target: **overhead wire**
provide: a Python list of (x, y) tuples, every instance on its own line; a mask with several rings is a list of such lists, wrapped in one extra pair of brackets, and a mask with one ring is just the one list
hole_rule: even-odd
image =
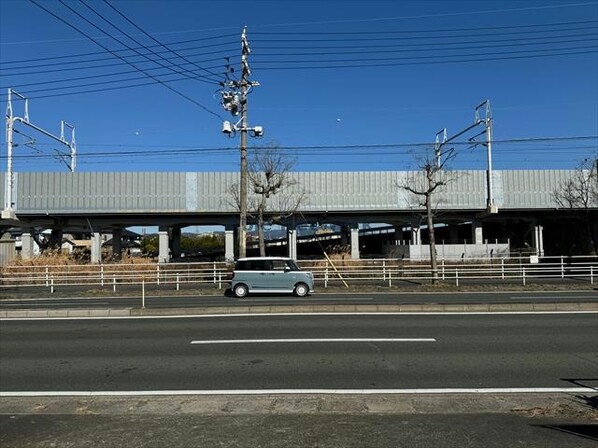
[(143, 73), (147, 76), (168, 89), (196, 105), (205, 111), (221, 120), (223, 119), (220, 115), (212, 111), (197, 101), (181, 92), (164, 83), (159, 79), (136, 66), (112, 51), (112, 50), (102, 44), (97, 40), (74, 25), (63, 19), (59, 16), (38, 3), (34, 0), (29, 0), (35, 5), (68, 26), (89, 39), (97, 45), (104, 49), (134, 68)]
[[(68, 6), (64, 0), (59, 0), (60, 3), (76, 15), (81, 18), (100, 31), (109, 36), (110, 36), (121, 45), (152, 62), (166, 69), (179, 74), (189, 76), (189, 78), (204, 82), (219, 83), (208, 76), (200, 75), (193, 71), (184, 69), (182, 72), (172, 67), (180, 68), (179, 65), (165, 58), (149, 49), (136, 39), (132, 37), (126, 32), (112, 22), (97, 11), (91, 6), (82, 0), (79, 0), (80, 4), (89, 9), (94, 14), (115, 29), (137, 44), (142, 46), (145, 50), (149, 51), (149, 54), (157, 56), (158, 60), (152, 58), (147, 54), (142, 53), (121, 40), (112, 36), (105, 30), (89, 20), (73, 9), (72, 7)], [(189, 73), (195, 76), (187, 75)]]
[(107, 5), (129, 23), (160, 46), (167, 50), (179, 58), (183, 60), (188, 63), (192, 64), (199, 69), (208, 73), (215, 76), (219, 77), (220, 76), (200, 66), (183, 56), (175, 50), (172, 49), (148, 33), (144, 30), (138, 25), (125, 15), (113, 5), (106, 0), (103, 1)]
[[(0, 61), (0, 66), (20, 63), (39, 62), (37, 61), (53, 60), (73, 58), (78, 59), (87, 56), (97, 56), (106, 54), (106, 51), (95, 51), (93, 52), (80, 53), (57, 56), (50, 56), (39, 58), (35, 58), (16, 60)], [(238, 34), (229, 33), (227, 34), (193, 39), (189, 39), (182, 41), (169, 42), (168, 45), (178, 45), (187, 43), (226, 38), (233, 37), (238, 37)], [(214, 44), (204, 45), (200, 47), (191, 47), (194, 48), (207, 48), (217, 46), (225, 45), (228, 43), (220, 43)], [(121, 50), (113, 50), (116, 52), (127, 52), (128, 50), (123, 49)], [(148, 48), (157, 47), (160, 45), (148, 45)], [(143, 47), (137, 47), (137, 51)], [(104, 58), (108, 60), (112, 58)]]
[(358, 31), (354, 30), (350, 31), (330, 31), (332, 30), (314, 32), (306, 31), (275, 31), (271, 32), (253, 31), (251, 35), (349, 35), (364, 35), (387, 34), (402, 34), (425, 33), (453, 32), (476, 31), (484, 30), (515, 29), (527, 28), (578, 25), (593, 23), (598, 23), (598, 20), (586, 20), (582, 21), (576, 21), (527, 24), (515, 25), (490, 26), (467, 28), (439, 28), (411, 30), (396, 30)]
[[(303, 155), (313, 155), (313, 151), (317, 151), (317, 155), (347, 155), (347, 150), (369, 150), (361, 153), (354, 151), (349, 154), (356, 155), (372, 156), (372, 150), (376, 150), (382, 154), (381, 150), (402, 149), (404, 154), (409, 154), (412, 150), (420, 148), (433, 149), (435, 144), (431, 142), (416, 142), (412, 143), (364, 144), (334, 145), (317, 145), (277, 146), (276, 149), (282, 151), (311, 151), (298, 154)], [(116, 151), (98, 151), (77, 154), (81, 157), (127, 156), (174, 155), (221, 153), (238, 152), (238, 147), (201, 147), (190, 145), (179, 146), (175, 145), (140, 145), (144, 147), (156, 147), (161, 149), (149, 150), (124, 151), (120, 149)], [(558, 143), (570, 145), (569, 142), (576, 141), (596, 141), (596, 144), (571, 147), (577, 149), (598, 149), (598, 135), (580, 135), (578, 136), (543, 137), (514, 138), (493, 140), (491, 144), (500, 146), (507, 144), (551, 144)], [(476, 142), (469, 141), (451, 141), (451, 146), (463, 147), (467, 148)], [(248, 147), (249, 150), (272, 150), (272, 145), (253, 145)], [(111, 145), (98, 143), (97, 146), (111, 146), (117, 148), (129, 147), (129, 145)], [(33, 156), (27, 155), (14, 155), (13, 157), (19, 158), (40, 157), (37, 155)], [(79, 148), (93, 145), (80, 143)], [(536, 147), (537, 151), (546, 150), (546, 147)], [(399, 154), (394, 150), (393, 152), (384, 152), (384, 154)], [(564, 148), (550, 148), (549, 149), (562, 151)], [(337, 152), (325, 153), (325, 151), (337, 150)], [(480, 145), (484, 145), (481, 141), (476, 143)], [(519, 148), (513, 151), (521, 152)], [(7, 156), (0, 156), (4, 160)]]

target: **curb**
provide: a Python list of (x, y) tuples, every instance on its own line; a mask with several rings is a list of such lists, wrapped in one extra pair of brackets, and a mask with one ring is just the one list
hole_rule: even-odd
[(570, 312), (575, 311), (598, 312), (598, 303), (496, 303), (494, 304), (451, 304), (367, 305), (292, 305), (219, 307), (167, 308), (160, 308), (92, 309), (6, 310), (0, 312), (0, 319), (65, 318), (78, 318), (164, 316), (227, 314), (233, 315), (237, 314), (298, 313), (409, 313), (455, 313), (548, 312)]

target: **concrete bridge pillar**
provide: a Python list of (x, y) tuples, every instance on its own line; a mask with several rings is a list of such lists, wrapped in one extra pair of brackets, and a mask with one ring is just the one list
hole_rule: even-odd
[(169, 245), (169, 241), (168, 228), (164, 227), (159, 227), (158, 238), (159, 247), (158, 256), (158, 263), (166, 263), (170, 261)]
[(22, 243), (21, 250), (21, 258), (24, 260), (28, 260), (34, 257), (34, 240), (32, 235), (33, 229), (31, 228), (23, 228), (23, 232), (21, 238)]
[(122, 259), (122, 228), (112, 228), (112, 247), (113, 259), (118, 260)]
[(451, 244), (455, 244), (459, 242), (459, 229), (457, 225), (456, 224), (452, 224), (450, 225), (449, 226), (448, 233), (449, 239), (448, 243)]
[(411, 245), (421, 245), (421, 229), (419, 225), (420, 224), (412, 224), (411, 227)]
[(541, 225), (535, 225), (533, 229), (533, 242), (535, 251), (538, 256), (543, 257), (544, 255), (543, 231), (543, 226)]
[(235, 241), (235, 232), (234, 227), (226, 226), (224, 235), (225, 253), (225, 261), (233, 261), (235, 258), (235, 253), (234, 249)]
[(475, 221), (473, 222), (472, 223), (472, 238), (473, 244), (477, 245), (481, 245), (484, 243), (483, 238), (483, 229), (482, 225), (479, 221)]
[(356, 225), (351, 226), (350, 230), (351, 256), (352, 259), (360, 259), (359, 233), (359, 228), (358, 224), (354, 224)]
[(101, 233), (93, 231), (91, 235), (91, 263), (96, 264), (101, 263), (102, 259), (101, 254)]
[(297, 232), (295, 227), (289, 226), (287, 229), (287, 241), (288, 257), (297, 260)]
[(181, 228), (177, 227), (172, 227), (170, 234), (170, 244), (171, 254), (173, 258), (180, 258), (181, 254)]

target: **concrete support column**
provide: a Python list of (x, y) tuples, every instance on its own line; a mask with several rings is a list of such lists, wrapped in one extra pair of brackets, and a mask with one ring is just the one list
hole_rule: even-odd
[(341, 245), (346, 247), (349, 243), (349, 236), (350, 230), (349, 226), (342, 225), (340, 230), (341, 236)]
[(235, 232), (233, 227), (225, 227), (224, 239), (225, 249), (225, 261), (233, 261), (235, 258)]
[(449, 225), (448, 234), (449, 234), (449, 238), (448, 243), (451, 244), (461, 243), (463, 241), (459, 241), (459, 229), (457, 225), (453, 224)]
[(91, 237), (91, 263), (96, 264), (101, 263), (102, 259), (101, 258), (101, 232), (92, 232)]
[(170, 261), (169, 246), (169, 240), (168, 229), (160, 226), (158, 234), (158, 241), (159, 245), (158, 262), (161, 263), (166, 263)]
[(54, 228), (51, 230), (51, 234), (48, 248), (52, 250), (60, 250), (61, 248), (62, 243), (63, 235), (62, 229), (58, 228)]
[(411, 228), (411, 245), (421, 245), (421, 230), (419, 226), (420, 225), (412, 225)]
[(483, 238), (483, 228), (481, 223), (476, 221), (475, 221), (473, 222), (472, 223), (472, 238), (473, 244), (477, 245), (481, 245), (484, 243)]
[(288, 257), (297, 260), (297, 232), (295, 228), (291, 227), (287, 227), (287, 239)]
[(32, 228), (24, 228), (21, 239), (22, 243), (21, 250), (21, 257), (24, 261), (33, 258), (34, 254), (34, 246), (35, 242), (32, 236)]
[(350, 231), (351, 247), (351, 258), (354, 259), (359, 259), (360, 257), (359, 234), (359, 229), (358, 225), (355, 225), (355, 227), (351, 227)]
[(181, 228), (175, 227), (171, 229), (170, 244), (171, 253), (173, 258), (180, 258), (181, 254)]
[(403, 244), (403, 229), (402, 225), (394, 225), (394, 245), (398, 245)]
[(539, 225), (535, 225), (533, 231), (533, 240), (534, 248), (536, 252), (537, 255), (541, 257), (544, 256), (543, 233), (543, 226)]
[(118, 260), (122, 258), (122, 228), (112, 228), (112, 247), (113, 259)]

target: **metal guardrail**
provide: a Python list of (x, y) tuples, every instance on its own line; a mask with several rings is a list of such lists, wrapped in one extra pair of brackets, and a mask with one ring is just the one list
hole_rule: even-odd
[[(174, 285), (178, 291), (183, 285), (212, 285), (221, 289), (225, 284), (234, 264), (225, 262), (195, 263), (140, 264), (63, 265), (41, 266), (20, 266), (4, 267), (0, 272), (0, 291), (10, 288), (38, 287), (49, 288), (52, 293), (57, 286), (110, 287), (115, 291), (120, 287), (128, 285)], [(487, 280), (518, 282), (524, 285), (531, 280), (552, 279), (577, 279), (594, 285), (598, 279), (598, 256), (570, 257), (544, 257), (540, 259), (529, 257), (474, 260), (441, 259), (438, 264), (438, 280), (458, 286), (464, 281)], [(333, 260), (334, 266), (326, 260), (304, 260), (297, 262), (304, 269), (313, 271), (317, 286), (326, 288), (343, 282), (340, 277), (349, 284), (371, 284), (392, 286), (402, 282), (426, 283), (432, 281), (432, 273), (429, 264), (390, 259), (346, 260)]]

